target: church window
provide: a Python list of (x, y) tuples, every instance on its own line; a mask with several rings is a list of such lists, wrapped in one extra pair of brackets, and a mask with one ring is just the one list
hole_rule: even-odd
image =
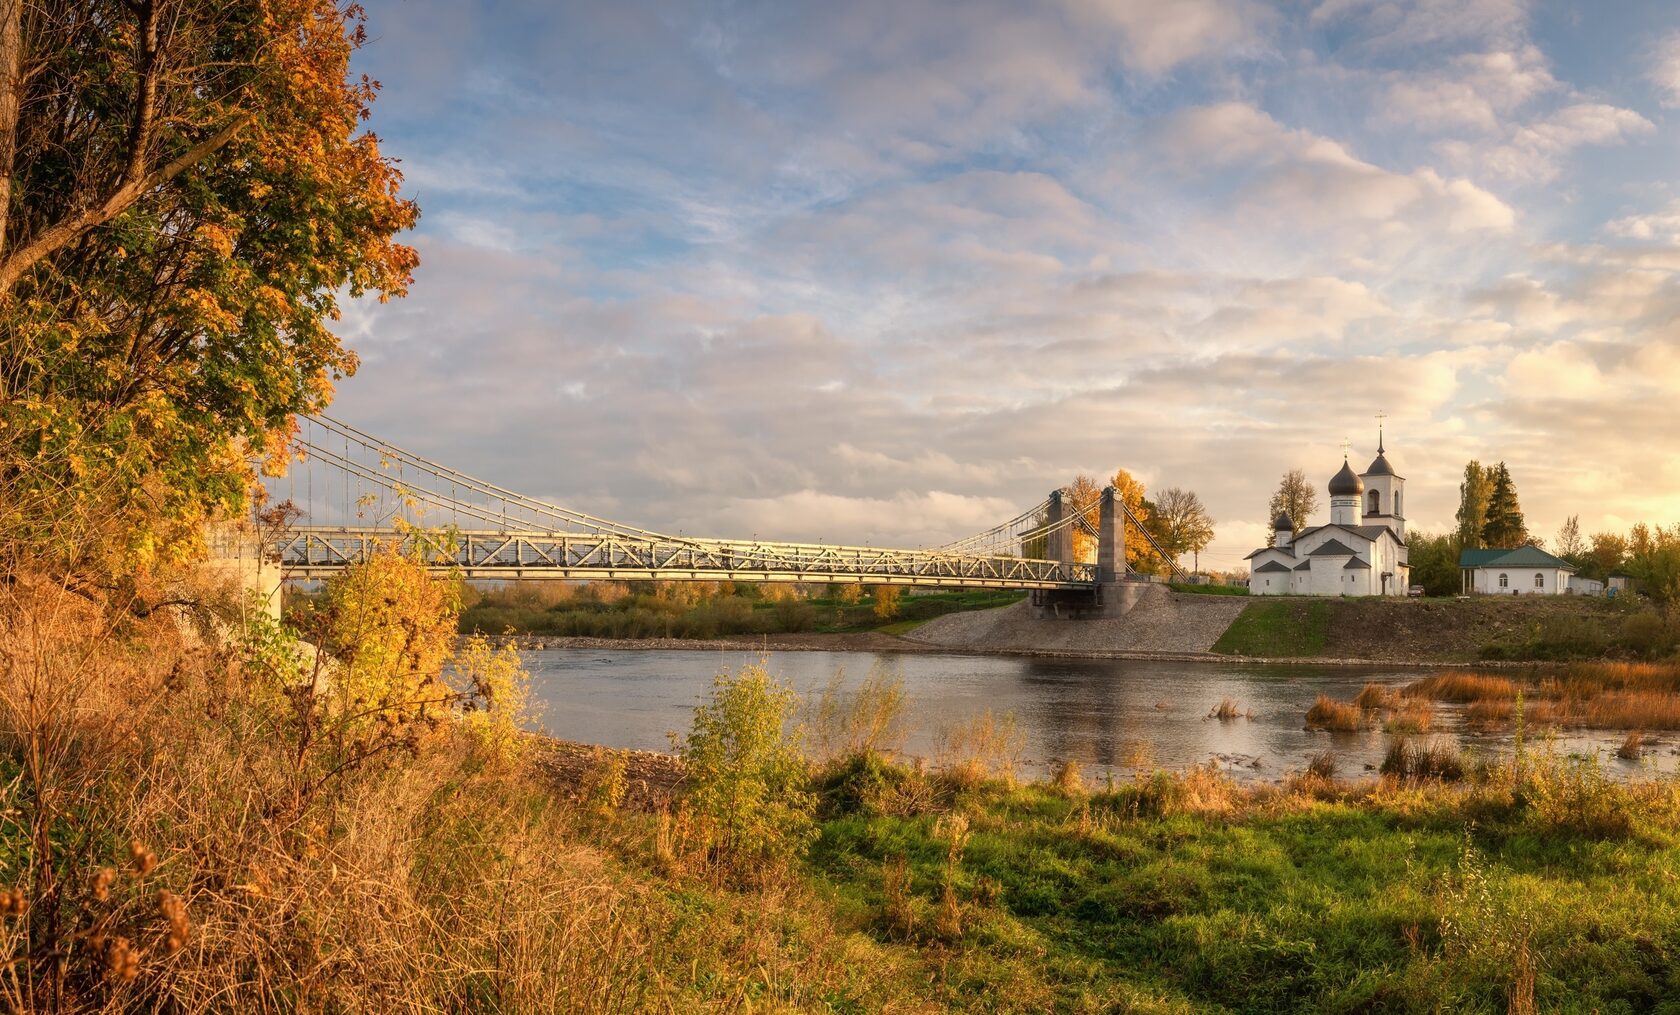
[(1402, 504), (1402, 495), (1400, 491), (1396, 491), (1394, 495), (1393, 506), (1393, 513), (1397, 516), (1403, 517)]
[(1376, 490), (1369, 491), (1369, 505), (1367, 513), (1375, 515), (1380, 513), (1380, 493)]
[(1502, 573), (1499, 577), (1499, 587), (1504, 588), (1509, 587), (1509, 579), (1508, 574)]
[(1536, 572), (1534, 576), (1534, 587), (1538, 589), (1544, 588), (1544, 577), (1543, 572)]

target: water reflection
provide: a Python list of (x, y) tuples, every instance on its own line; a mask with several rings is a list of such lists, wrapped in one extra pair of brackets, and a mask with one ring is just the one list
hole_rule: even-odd
[[(1388, 740), (1378, 729), (1338, 735), (1303, 730), (1305, 712), (1319, 693), (1349, 701), (1368, 681), (1396, 687), (1416, 678), (1418, 671), (1388, 667), (1283, 666), (1120, 660), (1063, 660), (842, 652), (786, 652), (761, 655), (737, 652), (566, 650), (528, 651), (535, 696), (545, 707), (541, 725), (552, 736), (613, 747), (668, 750), (668, 732), (684, 730), (716, 674), (765, 658), (771, 671), (806, 694), (822, 689), (838, 670), (852, 684), (878, 666), (900, 674), (910, 701), (910, 753), (930, 755), (938, 727), (985, 711), (1013, 712), (1025, 739), (1025, 768), (1039, 775), (1060, 759), (1078, 760), (1092, 777), (1142, 767), (1181, 768), (1213, 761), (1244, 779), (1274, 780), (1301, 769), (1315, 752), (1331, 749), (1343, 774), (1355, 775), (1379, 765)], [(1509, 748), (1504, 736), (1469, 732), (1457, 710), (1437, 708), (1437, 734), (1484, 753)], [(1632, 773), (1640, 768), (1610, 758), (1622, 734), (1573, 732), (1555, 743), (1557, 751), (1602, 752), (1613, 772)], [(1208, 715), (1225, 697), (1251, 716), (1225, 722)], [(1667, 740), (1659, 743), (1648, 765), (1673, 769), (1675, 750)]]

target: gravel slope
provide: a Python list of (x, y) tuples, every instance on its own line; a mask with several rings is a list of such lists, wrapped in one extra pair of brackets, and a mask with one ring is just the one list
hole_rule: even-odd
[(951, 614), (928, 622), (905, 635), (908, 640), (952, 649), (1061, 652), (1087, 654), (1115, 652), (1162, 653), (1206, 653), (1248, 602), (1247, 597), (1179, 594), (1163, 586), (1151, 586), (1129, 613), (1119, 618), (1090, 620), (1036, 619), (1028, 602), (997, 609)]

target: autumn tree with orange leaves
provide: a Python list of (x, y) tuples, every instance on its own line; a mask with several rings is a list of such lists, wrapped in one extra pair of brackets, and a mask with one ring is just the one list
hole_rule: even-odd
[(342, 297), (404, 295), (418, 256), (392, 238), (415, 223), (419, 210), (398, 194), (400, 175), (365, 125), (378, 84), (349, 74), (350, 55), (366, 39), (362, 9), (324, 0), (0, 0), (0, 526), (24, 539), (60, 537), (71, 513), (119, 522), (121, 550), (133, 562), (190, 551), (204, 518), (241, 511), (253, 482), (252, 461), (281, 448), (293, 414), (321, 409), (358, 362), (332, 329)]

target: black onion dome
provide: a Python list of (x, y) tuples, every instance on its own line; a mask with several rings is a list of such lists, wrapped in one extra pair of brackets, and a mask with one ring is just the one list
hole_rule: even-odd
[(1342, 468), (1332, 479), (1329, 483), (1328, 490), (1331, 496), (1357, 496), (1364, 492), (1364, 483), (1353, 471), (1345, 460)]
[(1381, 451), (1362, 475), (1369, 476), (1393, 476), (1394, 473), (1385, 455)]
[(1287, 512), (1280, 512), (1274, 520), (1274, 531), (1293, 531), (1294, 527), (1292, 519)]

